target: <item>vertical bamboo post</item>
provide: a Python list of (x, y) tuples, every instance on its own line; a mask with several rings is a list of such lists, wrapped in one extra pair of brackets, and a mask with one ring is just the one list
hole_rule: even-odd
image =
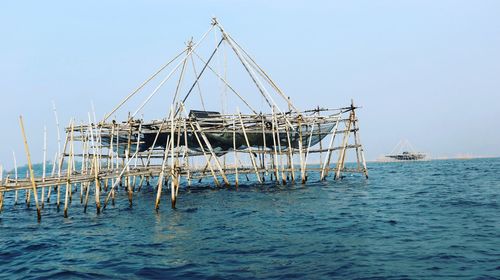
[(90, 114), (91, 113), (88, 113), (89, 125), (90, 134), (91, 138), (91, 142), (93, 147), (92, 152), (93, 150), (93, 157), (92, 155), (93, 160), (94, 170), (94, 181), (95, 189), (94, 193), (95, 197), (96, 211), (97, 214), (100, 214), (101, 207), (100, 200), (100, 187), (99, 170), (98, 155), (97, 157), (98, 152), (96, 148), (96, 144), (93, 132), (94, 128), (91, 121)]
[[(132, 143), (131, 137), (132, 135), (132, 120), (129, 116), (128, 126), (129, 124), (129, 131), (127, 145), (127, 149), (125, 152), (125, 160), (128, 161), (129, 159)], [(132, 191), (130, 179), (130, 168), (128, 164), (127, 169), (126, 183), (127, 189), (129, 204), (129, 206), (132, 207), (133, 194)]]
[[(66, 137), (64, 147), (62, 153), (63, 151), (62, 155), (60, 152), (59, 157), (58, 175), (57, 194), (57, 202), (56, 202), (58, 211), (60, 208), (60, 182), (62, 175), (62, 169), (68, 144), (69, 140), (69, 134), (67, 134)], [(71, 119), (70, 124), (70, 126), (73, 122)]]
[(298, 119), (299, 145), (299, 156), (300, 160), (301, 176), (302, 184), (305, 184), (305, 173), (304, 166), (303, 151), (302, 126), (302, 116), (299, 116)]
[(171, 107), (171, 115), (170, 113), (171, 119), (171, 126), (170, 139), (171, 155), (170, 159), (171, 159), (170, 171), (171, 175), (171, 205), (172, 209), (176, 209), (176, 200), (177, 174), (175, 160), (176, 162), (174, 150), (175, 149), (174, 144), (175, 144), (174, 137), (174, 130), (175, 132), (174, 123), (174, 114), (173, 107)]
[[(83, 126), (80, 126), (80, 131), (82, 146), (82, 155), (81, 170), (81, 174), (87, 176), (87, 143), (85, 134), (83, 130)], [(80, 204), (83, 204), (84, 192), (85, 187), (85, 183), (81, 182), (80, 185)]]
[(279, 124), (277, 115), (275, 115), (274, 120), (276, 129), (278, 146), (279, 156), (281, 168), (282, 182), (283, 185), (286, 185), (286, 178), (285, 171), (285, 167), (283, 163), (283, 156), (282, 152), (281, 139), (279, 129)]
[[(142, 120), (139, 124), (139, 128), (138, 128), (136, 145), (135, 150), (135, 157), (134, 168), (137, 168), (138, 160), (138, 152), (140, 148), (140, 144), (142, 127)], [(132, 185), (132, 191), (135, 191), (136, 183), (137, 176), (135, 175), (133, 176)]]
[[(287, 126), (285, 126), (286, 136), (287, 134), (288, 150), (288, 158), (290, 167), (291, 177), (292, 184), (295, 183), (295, 174), (293, 158), (293, 147), (290, 136), (289, 127)], [(285, 116), (284, 116), (285, 118), (287, 117)]]
[[(115, 126), (116, 125), (112, 124), (110, 140), (108, 147), (108, 148), (107, 167), (108, 171), (113, 170), (114, 166), (113, 165), (113, 151), (114, 133)], [(110, 180), (106, 180), (105, 191), (108, 191), (108, 181)], [(114, 182), (114, 178), (111, 178), (111, 184), (115, 183)]]
[(94, 167), (95, 183), (95, 193), (96, 213), (99, 214), (100, 214), (101, 207), (100, 198), (100, 187), (99, 170), (99, 166), (98, 159), (95, 155), (94, 157), (94, 163), (95, 169)]
[(169, 147), (169, 139), (168, 137), (165, 146), (164, 155), (160, 172), (158, 179), (157, 194), (155, 204), (155, 210), (158, 210), (159, 208), (160, 201), (161, 197), (161, 193), (164, 181), (164, 176), (166, 165), (167, 159), (168, 161)]
[(361, 143), (359, 136), (357, 123), (357, 119), (355, 113), (355, 108), (352, 100), (351, 102), (351, 106), (353, 110), (352, 112), (354, 121), (353, 123), (354, 135), (355, 142), (358, 159), (360, 156), (363, 168), (362, 170), (364, 174), (366, 179), (368, 179), (368, 172), (366, 164), (366, 162), (364, 154), (364, 149)]
[[(52, 162), (52, 165), (51, 178), (54, 178), (55, 174), (57, 158), (58, 156), (58, 152), (56, 152), (54, 156), (54, 158)], [(47, 195), (47, 203), (51, 202), (50, 201), (51, 193), (53, 186), (49, 186), (48, 188)]]
[(266, 127), (265, 120), (264, 122), (265, 116), (263, 115), (262, 114), (261, 119), (262, 134), (263, 140), (263, 145), (261, 150), (261, 153), (259, 153), (259, 157), (261, 162), (261, 166), (262, 172), (261, 172), (263, 180), (265, 180), (265, 175), (267, 175), (267, 169), (265, 165), (265, 155), (264, 157), (265, 150), (267, 147), (266, 139), (266, 135), (265, 131)]
[[(319, 157), (319, 162), (320, 164), (324, 161), (322, 159), (323, 157), (323, 139), (321, 129), (321, 125), (319, 122), (318, 126), (319, 140), (320, 138), (319, 145), (319, 150), (320, 148)], [(319, 106), (318, 105), (318, 119), (321, 115)]]
[[(88, 206), (88, 205), (90, 190), (90, 186), (91, 182), (87, 182), (85, 185), (85, 190), (84, 207), (84, 212), (85, 214)], [(93, 160), (90, 164), (90, 175), (94, 174), (95, 165)]]
[[(71, 168), (68, 168), (68, 171), (72, 174), (76, 172), (76, 168), (75, 167), (76, 165), (74, 153), (74, 123), (73, 122), (71, 128), (73, 136), (72, 134), (70, 137), (73, 137), (73, 138), (70, 143), (70, 153), (68, 161), (68, 165), (72, 164), (71, 165)], [(73, 185), (71, 182), (69, 185), (69, 202), (71, 205), (72, 201)], [(69, 162), (70, 160), (71, 162), (71, 163)]]
[(235, 175), (235, 185), (237, 188), (239, 184), (238, 165), (238, 156), (236, 142), (236, 121), (237, 120), (233, 119), (233, 145), (234, 157)]
[[(44, 138), (43, 155), (43, 159), (42, 182), (45, 183), (46, 177), (46, 172), (47, 144), (47, 130), (45, 125), (44, 128)], [(45, 198), (45, 187), (42, 187), (41, 192), (41, 206), (42, 210), (44, 208)]]
[(30, 154), (24, 127), (22, 115), (19, 119), (20, 120), (20, 124), (23, 137), (25, 150), (28, 162), (28, 166), (30, 173), (30, 179), (34, 196), (37, 210), (37, 214), (38, 222), (42, 221), (41, 220), (41, 211), (38, 202), (38, 196), (36, 190), (36, 186), (34, 174), (32, 167), (31, 159)]
[(187, 172), (187, 178), (188, 186), (191, 186), (191, 173), (189, 161), (189, 151), (188, 140), (187, 131), (186, 118), (183, 118), (184, 139), (185, 153), (185, 160), (184, 158), (185, 165)]
[(313, 136), (314, 134), (314, 132), (315, 126), (314, 121), (311, 126), (311, 132), (309, 136), (308, 146), (306, 152), (304, 162), (304, 177), (307, 182), (308, 175), (307, 174), (307, 164), (310, 150)]
[(73, 161), (74, 145), (73, 146), (74, 136), (73, 132), (74, 130), (74, 125), (75, 124), (71, 123), (70, 128), (70, 150), (67, 169), (66, 187), (65, 189), (64, 210), (64, 218), (68, 218), (68, 200), (70, 195), (70, 191), (72, 168)]
[[(18, 170), (16, 156), (14, 151), (12, 151), (14, 164), (15, 180), (15, 184), (17, 187), (18, 181)], [(18, 191), (16, 188), (15, 193), (14, 205), (17, 205), (18, 203)]]
[(272, 122), (271, 126), (272, 130), (273, 146), (274, 154), (273, 156), (274, 160), (274, 168), (275, 178), (277, 182), (279, 181), (279, 177), (278, 158), (277, 148), (276, 133), (276, 129), (274, 119), (275, 115), (274, 111), (274, 107), (273, 106), (272, 115)]
[[(25, 192), (25, 202), (28, 208), (30, 207), (31, 191), (32, 190), (26, 189)], [(24, 177), (28, 180), (30, 180), (30, 176), (29, 169), (27, 169), (26, 172), (26, 176)]]
[(337, 164), (336, 171), (334, 179), (340, 179), (341, 172), (344, 167), (345, 156), (347, 147), (347, 143), (349, 139), (352, 122), (352, 110), (349, 117), (347, 121), (346, 129), (345, 130), (341, 148)]

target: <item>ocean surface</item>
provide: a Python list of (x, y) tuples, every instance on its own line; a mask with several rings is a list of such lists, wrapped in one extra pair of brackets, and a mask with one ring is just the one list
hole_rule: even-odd
[(181, 190), (177, 210), (172, 210), (165, 194), (159, 212), (154, 211), (154, 192), (145, 188), (134, 194), (134, 206), (129, 208), (126, 192), (120, 191), (116, 204), (97, 216), (93, 204), (85, 215), (76, 192), (67, 219), (52, 203), (45, 206), (41, 223), (37, 223), (34, 205), (28, 210), (24, 204), (12, 205), (12, 194), (7, 194), (4, 210), (0, 215), (0, 279), (223, 279), (454, 279), (500, 279), (500, 159), (473, 159), (369, 164), (370, 179), (366, 180), (358, 176), (349, 176), (336, 183), (331, 177), (325, 182), (318, 182), (318, 175), (311, 174), (307, 185), (273, 186), (247, 185), (237, 188), (194, 188)]

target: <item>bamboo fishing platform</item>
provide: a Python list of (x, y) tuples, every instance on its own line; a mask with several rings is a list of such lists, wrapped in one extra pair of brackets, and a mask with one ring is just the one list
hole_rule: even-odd
[[(89, 112), (88, 122), (77, 122), (71, 120), (65, 130), (64, 143), (58, 133), (58, 148), (51, 165), (52, 173), (46, 171), (47, 140), (44, 134), (44, 158), (41, 176), (35, 176), (22, 117), (20, 123), (28, 164), (29, 173), (24, 179), (19, 176), (16, 163), (15, 170), (4, 177), (0, 173), (0, 212), (8, 194), (13, 194), (12, 202), (17, 204), (19, 192), (24, 191), (27, 205), (34, 199), (39, 221), (45, 203), (55, 202), (58, 210), (62, 205), (64, 217), (69, 217), (68, 207), (77, 204), (71, 197), (79, 192), (79, 201), (83, 211), (87, 211), (91, 197), (97, 213), (101, 213), (110, 203), (114, 203), (118, 187), (125, 188), (132, 207), (134, 193), (145, 187), (155, 189), (154, 208), (158, 210), (165, 191), (175, 209), (180, 188), (200, 184), (237, 188), (242, 179), (257, 184), (271, 183), (284, 185), (298, 183), (304, 184), (308, 181), (310, 172), (318, 172), (320, 180), (326, 180), (332, 172), (334, 180), (342, 179), (344, 173), (359, 173), (368, 178), (363, 148), (360, 141), (358, 121), (354, 104), (338, 109), (314, 108), (310, 110), (299, 110), (270, 77), (214, 18), (209, 29), (196, 44), (190, 40), (184, 49), (127, 96), (101, 120), (92, 119)], [(227, 69), (218, 72), (214, 63), (214, 56), (223, 49), (232, 51), (267, 107), (265, 113), (255, 107), (227, 78)], [(222, 112), (206, 110), (200, 84), (201, 78), (210, 72), (221, 87), (226, 99), (229, 92), (244, 109), (240, 111), (238, 106), (233, 112), (223, 108)], [(137, 116), (168, 81), (173, 81), (168, 112), (161, 119), (147, 121)], [(159, 77), (163, 77), (137, 109), (123, 121), (110, 120), (112, 116), (124, 108), (131, 98), (140, 95), (147, 86)], [(213, 33), (216, 43), (204, 60), (198, 50), (208, 35)], [(345, 166), (348, 151), (354, 151), (355, 164), (350, 168)], [(191, 106), (192, 92), (198, 92), (200, 102)], [(188, 69), (191, 65), (192, 71), (192, 82), (188, 83)], [(196, 71), (195, 60), (202, 65), (201, 70)], [(54, 107), (57, 128), (59, 123)], [(201, 104), (202, 110), (196, 109)]]

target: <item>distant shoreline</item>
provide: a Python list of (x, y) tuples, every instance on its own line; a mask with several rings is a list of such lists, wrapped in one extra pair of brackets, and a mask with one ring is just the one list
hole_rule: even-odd
[(460, 157), (462, 156), (458, 156), (456, 157), (441, 157), (431, 158), (420, 160), (387, 160), (385, 161), (381, 159), (371, 160), (367, 160), (367, 163), (379, 163), (398, 162), (411, 162), (432, 161), (453, 160), (465, 160), (486, 159), (493, 159), (500, 158), (500, 156), (466, 156)]

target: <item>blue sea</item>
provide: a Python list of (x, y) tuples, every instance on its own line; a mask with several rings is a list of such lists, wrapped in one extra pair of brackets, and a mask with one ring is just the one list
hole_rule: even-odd
[(41, 223), (37, 223), (34, 205), (28, 210), (24, 204), (12, 205), (12, 194), (7, 194), (4, 210), (0, 215), (0, 279), (293, 279), (500, 279), (500, 159), (476, 159), (471, 160), (445, 160), (418, 162), (372, 163), (368, 165), (370, 177), (367, 181), (359, 176), (348, 176), (339, 181), (318, 182), (318, 175), (310, 174), (309, 183), (284, 186), (247, 184), (237, 188), (195, 187), (181, 190), (177, 209), (173, 210), (165, 193), (159, 213), (154, 210), (154, 191), (145, 187), (134, 195), (133, 208), (129, 207), (126, 192), (120, 191), (115, 206), (110, 205), (98, 216), (93, 205), (85, 213), (75, 192), (68, 219), (52, 203), (45, 206)]

